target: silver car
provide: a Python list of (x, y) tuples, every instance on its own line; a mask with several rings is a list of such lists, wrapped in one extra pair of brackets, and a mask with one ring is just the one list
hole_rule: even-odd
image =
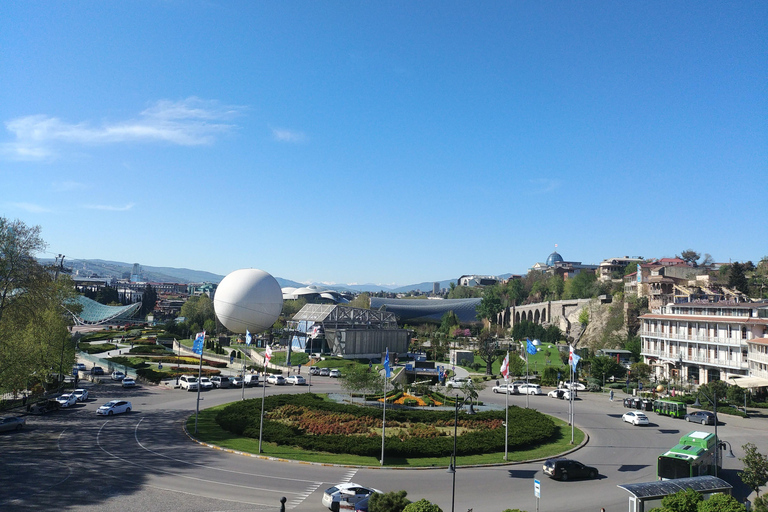
[(111, 416), (115, 414), (125, 413), (129, 413), (132, 409), (132, 405), (130, 401), (120, 400), (113, 400), (101, 406), (97, 410), (97, 415), (106, 415)]
[(0, 417), (0, 432), (20, 430), (24, 427), (26, 421), (24, 417), (20, 416), (7, 416), (3, 417)]

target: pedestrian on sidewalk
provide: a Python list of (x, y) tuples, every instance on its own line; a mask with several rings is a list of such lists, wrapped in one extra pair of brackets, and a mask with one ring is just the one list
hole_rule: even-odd
[(614, 391), (615, 390), (611, 389), (609, 395), (611, 403), (614, 399)]

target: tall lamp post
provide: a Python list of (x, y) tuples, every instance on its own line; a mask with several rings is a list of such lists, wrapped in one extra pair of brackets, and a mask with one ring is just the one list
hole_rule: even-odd
[(448, 473), (452, 474), (452, 489), (451, 512), (454, 512), (455, 508), (455, 489), (456, 459), (456, 448), (457, 430), (458, 416), (459, 398), (458, 393), (455, 398), (455, 416), (454, 429), (453, 450), (451, 462), (447, 471)]

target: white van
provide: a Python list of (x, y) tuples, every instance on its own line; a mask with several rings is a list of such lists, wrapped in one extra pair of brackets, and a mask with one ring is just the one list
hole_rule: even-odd
[(258, 386), (259, 384), (259, 376), (256, 374), (246, 374), (244, 380), (245, 386)]
[(182, 375), (179, 379), (179, 384), (180, 388), (190, 391), (198, 391), (198, 378), (190, 375)]

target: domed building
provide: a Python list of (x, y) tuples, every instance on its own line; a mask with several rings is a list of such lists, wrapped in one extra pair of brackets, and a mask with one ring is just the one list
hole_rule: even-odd
[(562, 263), (565, 261), (562, 257), (558, 252), (554, 251), (548, 256), (548, 257), (546, 261), (546, 265), (550, 267), (554, 267), (557, 263)]
[(555, 250), (549, 255), (544, 263), (538, 262), (528, 270), (544, 272), (551, 274), (560, 275), (565, 279), (575, 276), (583, 271), (594, 272), (598, 269), (598, 265), (589, 265), (578, 262), (573, 262), (565, 261), (563, 257)]

